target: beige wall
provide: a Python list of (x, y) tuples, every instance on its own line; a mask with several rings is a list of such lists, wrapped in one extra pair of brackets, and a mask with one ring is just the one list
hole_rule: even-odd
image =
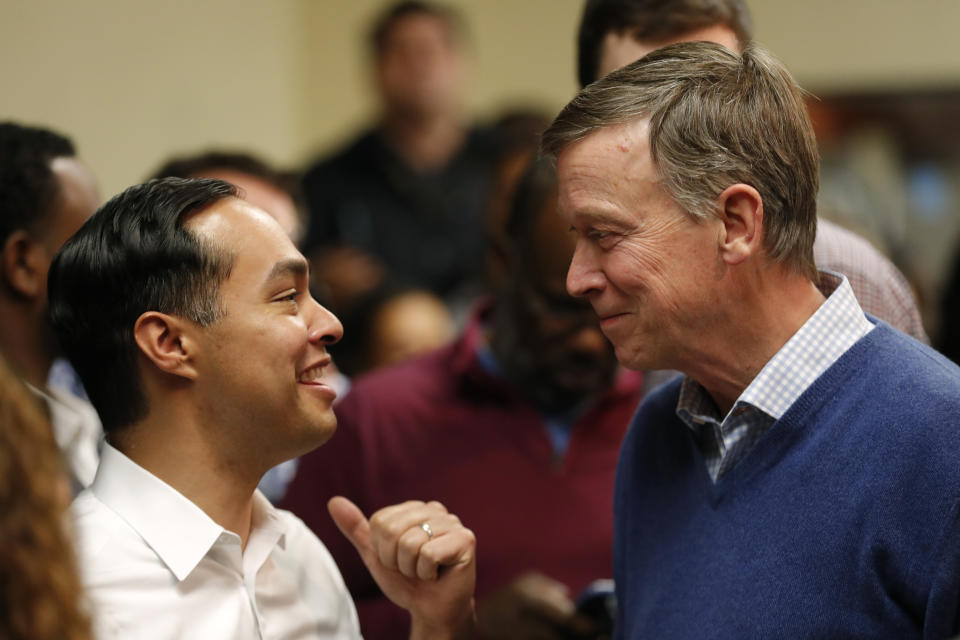
[(805, 86), (816, 91), (887, 87), (909, 88), (947, 85), (960, 88), (960, 40), (955, 36), (960, 22), (960, 1), (950, 0), (747, 0), (753, 10), (757, 39), (775, 51)]
[[(347, 137), (373, 112), (360, 40), (368, 21), (381, 5), (380, 0), (170, 0), (150, 2), (143, 0), (4, 0), (0, 30), (1, 117), (47, 125), (71, 134), (100, 178), (106, 196), (141, 179), (170, 153), (218, 145), (250, 148), (277, 162), (295, 164)], [(951, 0), (753, 0), (758, 37), (780, 55), (808, 87), (954, 85), (960, 82), (960, 43), (947, 32), (960, 23), (960, 2)], [(575, 90), (573, 38), (582, 0), (455, 0), (470, 26), (475, 54), (469, 107), (474, 114), (488, 116), (504, 105), (533, 103), (555, 111)]]

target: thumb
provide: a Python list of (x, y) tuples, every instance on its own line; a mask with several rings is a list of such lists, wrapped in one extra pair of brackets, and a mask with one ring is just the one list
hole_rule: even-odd
[(345, 497), (337, 496), (328, 501), (328, 510), (334, 522), (341, 532), (357, 550), (365, 564), (369, 565), (369, 561), (375, 555), (371, 543), (369, 522), (357, 506)]

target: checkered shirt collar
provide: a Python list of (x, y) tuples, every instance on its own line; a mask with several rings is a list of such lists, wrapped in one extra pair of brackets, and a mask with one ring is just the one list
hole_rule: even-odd
[[(842, 356), (850, 347), (874, 327), (860, 307), (845, 276), (822, 270), (819, 288), (827, 299), (818, 309), (763, 368), (737, 400), (730, 414), (723, 419), (724, 424), (743, 404), (755, 407), (774, 420), (778, 420), (815, 380)], [(698, 430), (703, 423), (720, 421), (716, 405), (700, 384), (687, 377), (683, 381), (677, 407), (677, 414), (691, 429)]]
[(873, 328), (860, 307), (845, 276), (822, 271), (820, 289), (827, 299), (813, 315), (770, 360), (742, 394), (739, 400), (757, 407), (778, 421), (812, 383), (840, 358), (848, 349)]

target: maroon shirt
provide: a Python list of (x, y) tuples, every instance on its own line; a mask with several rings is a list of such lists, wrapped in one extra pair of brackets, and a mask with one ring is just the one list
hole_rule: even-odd
[(612, 501), (615, 471), (621, 439), (640, 398), (642, 375), (622, 369), (611, 390), (585, 411), (573, 427), (568, 447), (562, 458), (556, 458), (540, 411), (513, 388), (485, 372), (476, 356), (482, 333), (476, 319), (456, 343), (424, 357), (360, 378), (336, 409), (340, 426), (330, 442), (303, 457), (282, 506), (299, 515), (331, 551), (356, 601), (362, 631), (367, 638), (407, 638), (408, 614), (383, 598), (353, 547), (336, 528), (325, 507), (330, 496), (343, 495), (354, 501), (368, 516), (379, 508), (411, 499), (440, 501), (477, 535), (477, 593), (478, 601), (524, 572), (535, 570), (567, 584), (573, 596), (593, 580), (612, 576)]

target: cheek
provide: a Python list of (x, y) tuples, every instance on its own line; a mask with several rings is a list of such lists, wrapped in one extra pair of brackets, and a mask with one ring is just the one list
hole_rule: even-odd
[(655, 293), (670, 282), (667, 276), (670, 264), (668, 257), (655, 243), (642, 243), (634, 241), (629, 243), (624, 242), (609, 254), (607, 264), (607, 272), (618, 287), (625, 292), (651, 291)]
[(229, 350), (234, 352), (241, 366), (254, 366), (255, 361), (276, 370), (284, 367), (292, 368), (300, 364), (308, 348), (307, 331), (306, 325), (298, 316), (266, 318), (255, 324), (250, 324), (245, 331), (237, 332), (232, 341), (240, 344), (223, 345)]

